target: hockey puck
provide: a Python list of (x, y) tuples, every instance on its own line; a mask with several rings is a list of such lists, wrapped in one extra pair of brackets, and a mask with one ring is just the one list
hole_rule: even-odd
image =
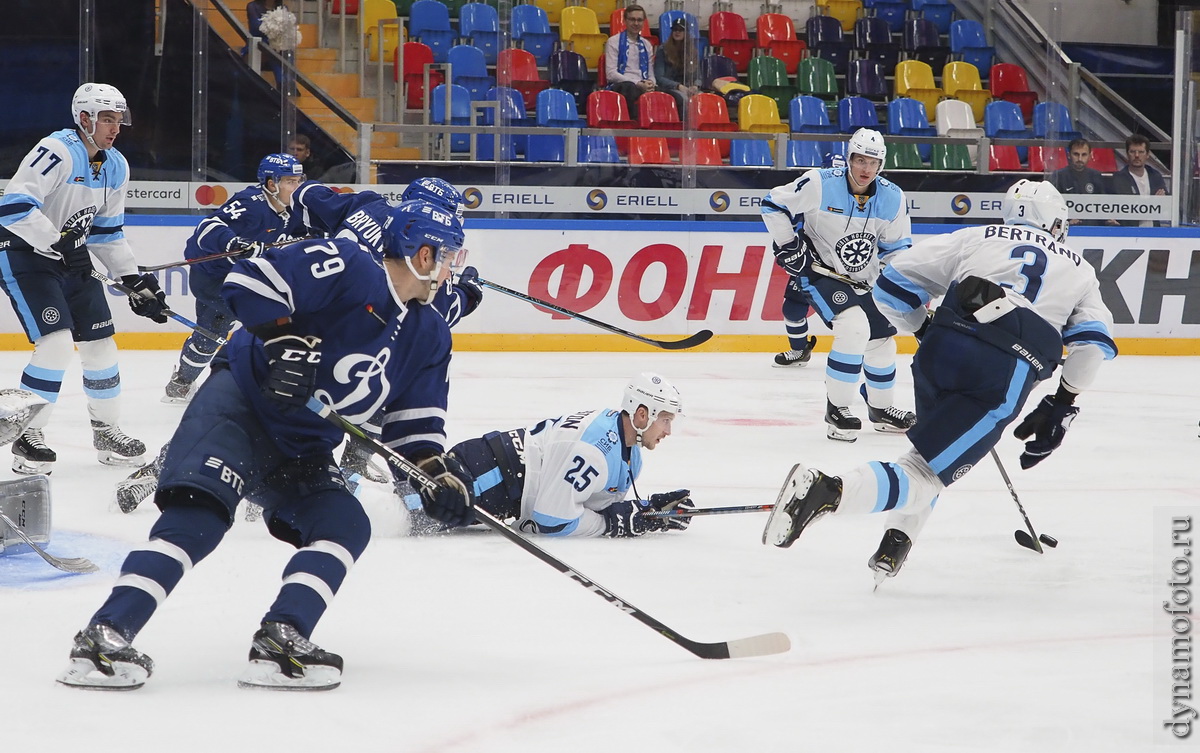
[(1038, 538), (1041, 543), (1051, 548), (1056, 548), (1059, 542), (1055, 538), (1045, 534), (1040, 534)]

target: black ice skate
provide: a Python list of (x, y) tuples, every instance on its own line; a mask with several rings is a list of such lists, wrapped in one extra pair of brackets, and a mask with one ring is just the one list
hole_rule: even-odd
[(779, 368), (798, 367), (806, 366), (810, 360), (814, 348), (817, 340), (816, 336), (809, 336), (806, 341), (806, 346), (800, 350), (791, 349), (778, 354), (774, 358), (774, 366)]
[(349, 481), (353, 474), (357, 474), (363, 478), (374, 483), (387, 483), (391, 478), (390, 474), (372, 462), (373, 453), (368, 446), (361, 442), (351, 438), (347, 442), (339, 464), (345, 478)]
[(173, 372), (171, 377), (165, 388), (164, 395), (161, 399), (161, 402), (171, 404), (185, 404), (191, 401), (193, 390), (193, 383), (184, 381), (180, 378), (178, 368), (176, 368)]
[(57, 459), (56, 453), (46, 445), (42, 429), (27, 428), (12, 445), (13, 460), (11, 469), (16, 473), (28, 475), (39, 474), (50, 474)]
[(796, 464), (791, 470), (777, 498), (763, 534), (763, 543), (783, 548), (790, 547), (806, 527), (824, 515), (835, 511), (839, 505), (842, 491), (841, 478), (827, 476), (818, 470), (806, 468), (803, 464)]
[(343, 663), (342, 657), (323, 650), (302, 636), (292, 625), (278, 622), (264, 622), (254, 636), (249, 654), (249, 665), (238, 682), (239, 687), (307, 691), (330, 690), (339, 686)]
[(862, 427), (861, 420), (857, 417), (852, 415), (848, 407), (837, 407), (827, 400), (827, 410), (825, 419), (827, 426), (827, 437), (838, 441), (853, 442), (857, 440), (857, 433)]
[(133, 690), (141, 687), (153, 671), (153, 661), (146, 655), (134, 649), (125, 638), (109, 625), (93, 624), (76, 634), (70, 655), (70, 666), (56, 679), (59, 683), (73, 687), (91, 690)]
[(135, 466), (142, 465), (146, 447), (141, 441), (132, 438), (122, 432), (119, 427), (92, 420), (91, 424), (93, 432), (93, 446), (98, 452), (98, 458), (100, 463), (108, 465), (131, 465)]
[(867, 563), (874, 572), (876, 590), (886, 577), (894, 577), (902, 567), (912, 547), (913, 542), (907, 534), (897, 529), (889, 529), (885, 532), (878, 549), (871, 557)]
[(917, 424), (917, 417), (913, 412), (905, 411), (892, 406), (885, 408), (876, 408), (868, 405), (868, 417), (877, 432), (892, 433), (904, 433)]

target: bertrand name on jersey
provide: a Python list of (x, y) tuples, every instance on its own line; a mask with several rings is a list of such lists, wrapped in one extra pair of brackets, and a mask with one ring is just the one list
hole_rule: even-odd
[(1049, 251), (1071, 259), (1077, 267), (1083, 262), (1082, 258), (1076, 253), (1068, 248), (1057, 245), (1049, 235), (1042, 231), (1015, 225), (989, 225), (985, 227), (984, 239), (995, 238), (1024, 242), (1036, 243)]

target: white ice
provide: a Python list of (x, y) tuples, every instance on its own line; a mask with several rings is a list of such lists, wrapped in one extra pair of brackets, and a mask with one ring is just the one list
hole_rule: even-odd
[[(1170, 625), (1160, 606), (1169, 595), (1164, 526), (1155, 509), (1196, 507), (1200, 388), (1195, 357), (1124, 357), (1107, 364), (1061, 449), (1035, 470), (1019, 471), (1019, 442), (1008, 436), (998, 447), (1035, 527), (1062, 542), (1041, 556), (1016, 546), (1012, 535), (1022, 521), (994, 465), (986, 461), (946, 492), (901, 574), (874, 593), (866, 561), (883, 532), (883, 516), (824, 518), (786, 551), (760, 544), (765, 513), (698, 517), (687, 532), (616, 541), (538, 539), (546, 549), (690, 639), (716, 641), (780, 630), (794, 642), (790, 653), (755, 659), (704, 662), (688, 653), (495, 534), (473, 531), (426, 539), (403, 538), (404, 523), (384, 486), (364, 490), (377, 534), (312, 637), (346, 659), (343, 686), (330, 694), (238, 690), (235, 683), (259, 619), (272, 600), (291, 547), (270, 538), (261, 524), (237, 523), (217, 552), (189, 573), (135, 642), (157, 665), (146, 687), (132, 693), (83, 692), (56, 685), (73, 636), (105, 598), (126, 550), (143, 540), (156, 515), (151, 503), (126, 516), (111, 506), (113, 485), (128, 472), (96, 463), (76, 364), (46, 434), (60, 458), (52, 477), (57, 555), (92, 557), (103, 572), (66, 577), (31, 555), (0, 556), (0, 724), (6, 749), (68, 751), (397, 751), (427, 753), (522, 751), (882, 751), (886, 752), (1147, 751), (1169, 715), (1170, 675), (1155, 662), (1170, 654)], [(584, 408), (614, 406), (626, 379), (640, 370), (659, 370), (682, 390), (686, 417), (645, 462), (641, 494), (687, 486), (701, 507), (771, 503), (790, 466), (799, 459), (835, 474), (867, 459), (894, 460), (907, 445), (903, 438), (866, 432), (853, 446), (824, 439), (821, 354), (804, 370), (771, 369), (769, 354), (624, 353), (546, 354), (461, 353), (454, 357), (449, 432), (452, 441)], [(169, 437), (183, 408), (158, 402), (174, 353), (122, 352), (125, 430), (155, 448)], [(28, 354), (2, 353), (0, 364), (14, 386)], [(911, 408), (911, 380), (903, 357), (897, 403)]]

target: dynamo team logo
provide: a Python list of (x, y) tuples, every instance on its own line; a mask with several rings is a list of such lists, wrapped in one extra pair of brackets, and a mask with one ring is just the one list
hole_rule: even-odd
[(725, 212), (730, 206), (731, 202), (728, 194), (723, 191), (716, 191), (710, 195), (709, 203), (712, 210), (716, 212)]
[(594, 211), (599, 211), (604, 209), (607, 204), (607, 195), (602, 189), (594, 189), (588, 193), (586, 200), (587, 206)]
[(954, 214), (961, 216), (965, 215), (971, 210), (972, 204), (970, 198), (964, 194), (958, 194), (951, 199), (951, 208)]
[(474, 210), (480, 207), (482, 203), (482, 194), (480, 190), (474, 187), (469, 187), (463, 191), (464, 203), (465, 208)]

